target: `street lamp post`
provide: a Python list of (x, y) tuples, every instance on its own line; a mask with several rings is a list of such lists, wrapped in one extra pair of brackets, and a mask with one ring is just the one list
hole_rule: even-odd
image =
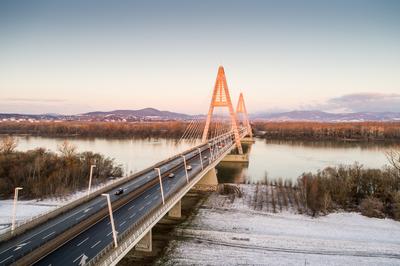
[(17, 187), (15, 188), (14, 197), (13, 207), (12, 218), (12, 222), (11, 229), (13, 232), (15, 228), (16, 218), (16, 212), (18, 196), (18, 191), (24, 189), (21, 187)]
[(199, 153), (200, 159), (202, 170), (204, 170), (203, 162), (202, 157), (201, 149), (199, 148), (198, 147), (198, 151)]
[(117, 238), (117, 233), (115, 229), (115, 226), (113, 216), (112, 208), (111, 204), (110, 195), (106, 193), (103, 193), (102, 196), (105, 196), (107, 199), (108, 206), (110, 218), (111, 228), (112, 226), (112, 231), (115, 247), (116, 248), (118, 247)]
[(165, 202), (163, 189), (162, 182), (161, 173), (160, 168), (153, 168), (157, 171), (159, 179), (161, 193), (163, 204), (164, 206)]
[(183, 159), (184, 163), (185, 171), (187, 182), (188, 183), (189, 183), (189, 179), (188, 174), (186, 160), (185, 155), (181, 155), (181, 156)]
[(91, 189), (92, 178), (93, 172), (93, 168), (97, 166), (95, 165), (91, 165), (90, 170), (89, 183), (88, 187), (88, 191), (87, 196), (89, 197)]

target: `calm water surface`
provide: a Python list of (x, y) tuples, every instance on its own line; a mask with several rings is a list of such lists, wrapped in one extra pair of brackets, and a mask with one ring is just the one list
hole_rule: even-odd
[[(265, 175), (270, 179), (282, 177), (294, 180), (303, 172), (316, 171), (325, 167), (343, 164), (351, 164), (357, 161), (366, 167), (377, 168), (384, 166), (387, 162), (384, 152), (394, 146), (385, 144), (331, 143), (327, 142), (271, 141), (256, 139), (250, 150), (250, 161), (248, 165), (244, 164), (221, 163), (218, 167), (218, 177), (221, 182), (234, 182), (238, 183), (249, 182), (255, 182), (263, 180)], [(79, 151), (91, 151), (101, 153), (112, 158), (123, 167), (126, 172), (136, 172), (177, 153), (189, 148), (193, 144), (187, 143), (178, 143), (174, 140), (160, 139), (149, 139), (145, 140), (131, 139), (116, 140), (112, 139), (72, 139), (67, 140), (76, 146)], [(65, 139), (36, 137), (19, 137), (18, 150), (27, 150), (42, 147), (53, 151), (57, 151), (57, 146), (62, 143)]]

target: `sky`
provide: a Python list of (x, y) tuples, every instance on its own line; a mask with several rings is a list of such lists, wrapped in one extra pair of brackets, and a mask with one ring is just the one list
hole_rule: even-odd
[(320, 110), (333, 112), (384, 111), (400, 111), (400, 1), (372, 0), (264, 1), (112, 1), (88, 0), (16, 1), (1, 0), (0, 5), (0, 112), (73, 114), (96, 110), (137, 109), (148, 107), (192, 114), (207, 113), (219, 64), (224, 66), (232, 99), (235, 104), (242, 91), (249, 112), (275, 112), (293, 110)]

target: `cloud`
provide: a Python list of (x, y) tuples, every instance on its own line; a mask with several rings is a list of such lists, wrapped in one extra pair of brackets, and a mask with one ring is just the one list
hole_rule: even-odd
[(400, 94), (392, 93), (393, 94), (375, 93), (357, 93), (355, 94), (347, 94), (342, 96), (329, 99), (323, 103), (316, 104), (303, 106), (302, 109), (308, 109), (319, 110), (338, 113), (339, 112), (400, 112)]

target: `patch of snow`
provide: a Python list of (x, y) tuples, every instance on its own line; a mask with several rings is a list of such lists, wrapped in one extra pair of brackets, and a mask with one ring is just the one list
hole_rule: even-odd
[[(38, 217), (65, 205), (73, 201), (83, 197), (87, 196), (87, 190), (82, 190), (67, 196), (63, 197), (51, 198), (40, 200), (18, 200), (16, 212), (16, 226), (20, 225), (30, 221)], [(9, 199), (7, 200), (0, 200), (0, 234), (4, 233), (11, 228), (12, 219), (13, 199)], [(109, 180), (103, 183), (92, 187), (92, 192), (100, 189), (115, 182), (120, 179), (113, 180)]]
[(176, 239), (170, 242), (165, 257), (160, 259), (156, 264), (171, 265), (235, 265), (240, 264), (263, 265), (400, 265), (400, 222), (389, 219), (368, 218), (356, 213), (335, 213), (322, 217), (315, 218), (298, 214), (291, 210), (274, 213), (263, 210), (255, 210), (248, 206), (247, 198), (254, 192), (254, 186), (248, 185), (241, 185), (244, 196), (240, 198), (235, 198), (231, 203), (226, 196), (213, 194), (201, 207), (195, 217), (175, 228)]

